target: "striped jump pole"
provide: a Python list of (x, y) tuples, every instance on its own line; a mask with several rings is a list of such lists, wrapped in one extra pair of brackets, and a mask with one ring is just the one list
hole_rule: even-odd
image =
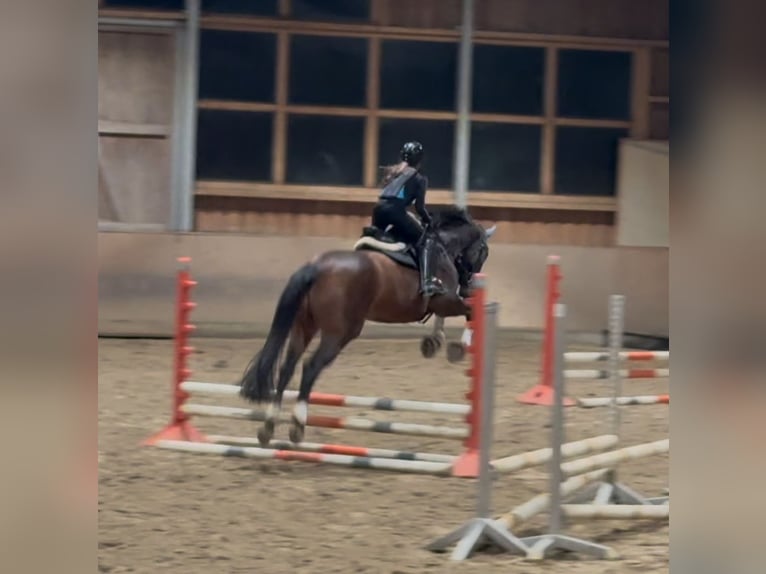
[[(402, 411), (459, 415), (468, 415), (471, 410), (470, 405), (466, 404), (433, 402), (396, 399), (312, 392), (309, 399), (309, 404), (321, 406), (368, 408), (372, 410), (389, 411)], [(236, 385), (190, 381), (186, 381), (181, 384), (181, 388), (189, 394), (200, 394), (238, 397), (242, 387)], [(297, 398), (298, 392), (287, 390), (282, 397), (286, 400), (293, 400)]]
[[(623, 379), (644, 379), (665, 378), (669, 377), (669, 369), (665, 368), (658, 368), (656, 369), (620, 369), (617, 374)], [(608, 370), (592, 369), (569, 369), (564, 371), (564, 377), (568, 379), (609, 379), (612, 373)]]
[(178, 451), (233, 457), (321, 463), (352, 467), (427, 474), (450, 475), (452, 463), (375, 458), (323, 453), (258, 448), (199, 442), (164, 440), (158, 440), (154, 445), (160, 448)]
[[(470, 429), (462, 428), (399, 422), (377, 421), (359, 417), (336, 417), (320, 415), (308, 415), (307, 426), (334, 429), (339, 429), (429, 437), (448, 439), (470, 439)], [(181, 405), (181, 410), (188, 415), (228, 418), (243, 420), (262, 421), (266, 420), (266, 413), (262, 410), (238, 407), (191, 404)], [(280, 416), (280, 422), (286, 422), (290, 420), (289, 415), (285, 413)]]
[[(618, 356), (621, 361), (660, 361), (669, 360), (669, 351), (621, 351)], [(594, 352), (569, 351), (564, 354), (565, 361), (569, 363), (576, 363), (605, 362), (609, 360), (610, 356), (609, 352), (598, 351)]]
[[(268, 447), (280, 450), (288, 450), (314, 452), (318, 453), (344, 455), (357, 457), (384, 458), (403, 460), (431, 462), (452, 463), (458, 457), (454, 455), (401, 451), (381, 448), (372, 448), (347, 445), (304, 442), (297, 444), (287, 441), (272, 439)], [(220, 435), (208, 435), (208, 439), (211, 443), (224, 444), (234, 446), (248, 446), (261, 447), (257, 438)]]
[[(657, 404), (670, 404), (670, 398), (667, 393), (662, 395), (621, 396), (616, 399), (618, 406), (656, 405)], [(589, 397), (587, 398), (577, 398), (577, 404), (579, 407), (586, 408), (607, 407), (612, 405), (615, 399), (611, 397)]]

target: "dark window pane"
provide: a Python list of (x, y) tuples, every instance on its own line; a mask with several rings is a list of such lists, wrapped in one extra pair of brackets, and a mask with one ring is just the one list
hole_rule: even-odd
[(133, 8), (167, 10), (182, 10), (184, 7), (185, 0), (103, 0), (103, 7), (128, 8)]
[(266, 33), (234, 32), (213, 30), (201, 30), (199, 94), (200, 99), (214, 99), (270, 102), (274, 101), (275, 81), (276, 35)]
[(352, 117), (289, 115), (288, 120), (287, 153), (287, 169), (286, 178), (289, 183), (340, 185), (361, 185), (363, 176), (363, 159), (365, 118)]
[(365, 107), (366, 103), (366, 76), (367, 40), (356, 38), (340, 38), (296, 35), (291, 38), (290, 63), (289, 102), (296, 104), (341, 105)]
[(197, 178), (204, 179), (258, 181), (271, 181), (273, 117), (271, 113), (260, 113), (201, 109), (198, 115), (197, 146)]
[(292, 17), (301, 20), (311, 20), (342, 21), (346, 20), (360, 21), (369, 20), (370, 11), (369, 8), (370, 0), (292, 0)]
[(556, 194), (574, 195), (614, 196), (615, 192), (615, 179), (619, 138), (628, 137), (628, 131), (623, 129), (568, 127), (559, 127), (557, 131), (555, 165), (555, 190)]
[(558, 115), (562, 117), (613, 119), (630, 119), (631, 57), (630, 52), (579, 50), (561, 50), (559, 55), (558, 86)]
[(241, 14), (261, 16), (274, 16), (278, 15), (278, 0), (202, 0), (201, 6), (203, 13), (226, 13)]
[(513, 124), (473, 122), (471, 136), (470, 189), (477, 190), (539, 191), (539, 183), (541, 148), (541, 126)]
[(429, 188), (452, 188), (452, 171), (454, 151), (454, 122), (448, 121), (415, 120), (405, 119), (380, 119), (379, 130), (379, 146), (378, 165), (388, 165), (398, 162), (400, 149), (405, 142), (415, 140), (422, 143), (425, 153), (422, 169), (429, 180)]
[(381, 108), (437, 110), (455, 110), (457, 43), (385, 40), (382, 46), (381, 69), (380, 104)]
[(543, 108), (543, 97), (545, 52), (543, 48), (537, 48), (483, 45), (476, 45), (474, 49), (473, 94), (473, 111), (485, 113), (501, 113), (525, 115), (541, 115)]

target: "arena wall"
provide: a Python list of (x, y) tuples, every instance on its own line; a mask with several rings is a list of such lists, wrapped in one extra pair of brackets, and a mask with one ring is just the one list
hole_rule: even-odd
[[(349, 248), (354, 240), (324, 237), (264, 237), (227, 234), (192, 233), (188, 234), (100, 232), (99, 238), (99, 333), (103, 336), (170, 336), (172, 332), (175, 260), (179, 256), (193, 257), (193, 272), (199, 283), (194, 295), (199, 307), (193, 312), (199, 335), (252, 336), (263, 334), (270, 324), (276, 300), (288, 277), (300, 264), (324, 250)], [(516, 245), (499, 243), (493, 246), (485, 269), (490, 277), (490, 297), (501, 303), (500, 326), (509, 329), (540, 330), (543, 324), (546, 257), (551, 254), (561, 255), (564, 278), (561, 291), (569, 309), (568, 328), (573, 331), (598, 332), (606, 327), (608, 294), (621, 293), (627, 296), (626, 331), (658, 337), (668, 336), (668, 248), (606, 248), (536, 245)], [(448, 325), (460, 325), (460, 320), (453, 320)], [(365, 333), (375, 333), (374, 325)]]

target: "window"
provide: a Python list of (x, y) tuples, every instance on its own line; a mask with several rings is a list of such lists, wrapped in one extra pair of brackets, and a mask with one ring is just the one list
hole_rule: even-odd
[(541, 125), (531, 125), (473, 122), (471, 134), (470, 189), (479, 190), (538, 191), (540, 187)]
[(369, 20), (370, 14), (370, 0), (292, 0), (292, 17), (299, 20), (308, 20), (353, 21), (364, 21)]
[(423, 144), (425, 153), (423, 165), (423, 173), (429, 178), (429, 188), (451, 188), (453, 175), (452, 170), (454, 151), (454, 121), (442, 121), (381, 118), (379, 126), (379, 146), (378, 165), (388, 165), (398, 161), (400, 149), (405, 142), (415, 140)]
[(498, 113), (522, 115), (541, 115), (543, 111), (543, 96), (545, 52), (543, 48), (537, 48), (485, 45), (478, 44), (474, 47), (473, 60), (473, 91), (472, 102), (473, 111), (483, 113)]
[(201, 30), (200, 55), (199, 99), (213, 99), (270, 102), (274, 102), (275, 81), (276, 38), (275, 34), (235, 32), (212, 30)]
[(271, 181), (271, 176), (273, 119), (272, 113), (263, 113), (211, 110), (202, 109), (198, 113), (197, 147), (197, 175), (198, 179), (260, 181)]
[(137, 8), (146, 9), (169, 10), (183, 10), (184, 8), (185, 0), (103, 0), (103, 7), (112, 8)]
[(202, 0), (201, 7), (203, 13), (223, 13), (240, 14), (260, 16), (278, 16), (278, 0)]
[(382, 43), (380, 91), (380, 107), (392, 109), (455, 110), (456, 75), (457, 63), (457, 45), (453, 43), (387, 40)]
[(615, 180), (619, 138), (628, 137), (628, 130), (616, 129), (581, 127), (559, 127), (557, 131), (555, 165), (555, 190), (557, 194), (574, 195), (613, 196), (615, 192)]
[(566, 117), (629, 120), (631, 113), (630, 97), (631, 79), (631, 53), (614, 51), (572, 50), (561, 50), (559, 57), (558, 82), (558, 116)]
[(287, 160), (286, 179), (288, 183), (339, 185), (361, 185), (363, 177), (363, 159), (365, 118), (307, 115), (290, 115), (288, 119), (287, 140)]
[(339, 105), (364, 107), (366, 103), (366, 77), (367, 39), (296, 35), (291, 37), (290, 62), (289, 103), (296, 104)]

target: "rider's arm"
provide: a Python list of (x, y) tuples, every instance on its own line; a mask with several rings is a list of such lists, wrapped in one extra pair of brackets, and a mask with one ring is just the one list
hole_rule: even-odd
[(413, 178), (414, 183), (417, 187), (415, 193), (415, 209), (424, 224), (430, 225), (431, 221), (431, 217), (425, 207), (425, 196), (427, 185), (427, 180), (423, 175)]

